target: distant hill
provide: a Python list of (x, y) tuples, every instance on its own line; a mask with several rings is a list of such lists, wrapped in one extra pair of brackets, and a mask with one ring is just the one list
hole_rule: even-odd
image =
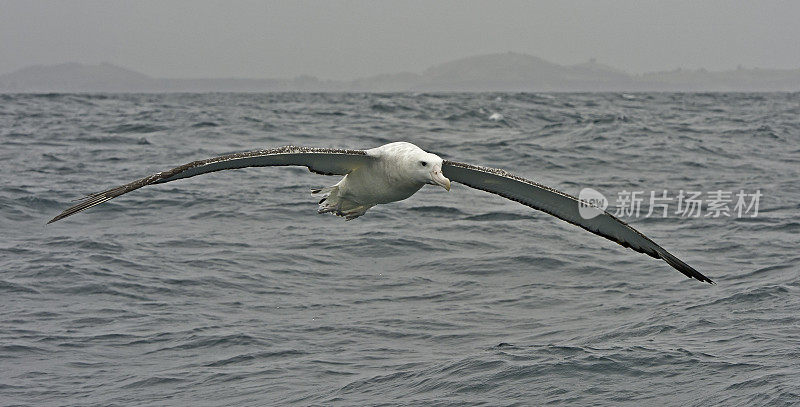
[(490, 89), (505, 90), (522, 88), (527, 89), (534, 88), (544, 90), (552, 89), (557, 84), (563, 84), (566, 80), (562, 66), (544, 60), (534, 56), (512, 53), (475, 56), (444, 63), (427, 69), (423, 72), (424, 86), (437, 90), (454, 90), (458, 89), (473, 90), (486, 90)]
[(44, 66), (38, 65), (24, 68), (5, 75), (0, 75), (0, 92), (12, 93), (17, 92), (27, 93), (56, 92), (226, 92), (287, 90), (291, 88), (302, 89), (304, 84), (285, 80), (231, 78), (227, 79), (160, 79), (151, 77), (122, 67), (107, 63), (92, 65), (73, 63)]
[(764, 69), (755, 68), (751, 69), (739, 68), (735, 70), (712, 72), (703, 69), (693, 70), (678, 69), (671, 71), (649, 73), (637, 76), (637, 83), (641, 83), (644, 89), (658, 91), (800, 91), (800, 69), (790, 70)]
[(628, 74), (592, 62), (585, 64), (570, 66), (559, 65), (531, 55), (508, 52), (470, 57), (457, 60), (434, 66), (423, 72), (421, 83), (417, 86), (422, 89), (438, 90), (503, 91), (589, 91), (612, 90), (631, 85), (632, 79)]
[(184, 79), (155, 78), (112, 64), (89, 65), (73, 63), (44, 66), (33, 66), (0, 76), (0, 93), (50, 92), (261, 92), (284, 91), (353, 91), (376, 92), (407, 91), (638, 91), (800, 91), (800, 70), (741, 69), (718, 72), (699, 70), (678, 70), (632, 75), (594, 61), (573, 65), (559, 65), (531, 55), (509, 52), (468, 57), (433, 66), (420, 73), (402, 73), (372, 76), (351, 81), (328, 81), (309, 76), (302, 76), (291, 79), (208, 78)]
[(65, 63), (56, 65), (44, 66), (40, 65), (30, 66), (8, 74), (0, 76), (0, 90), (16, 92), (116, 92), (134, 89), (153, 89), (154, 80), (146, 75), (107, 63), (96, 65), (87, 65), (75, 63)]

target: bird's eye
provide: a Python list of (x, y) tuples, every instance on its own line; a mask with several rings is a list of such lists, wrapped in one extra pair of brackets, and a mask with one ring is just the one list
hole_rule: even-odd
[(427, 166), (427, 162), (426, 161), (422, 161), (419, 163), (423, 166)]

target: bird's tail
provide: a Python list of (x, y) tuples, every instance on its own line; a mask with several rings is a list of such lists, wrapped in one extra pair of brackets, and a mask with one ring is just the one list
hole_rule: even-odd
[(312, 195), (320, 195), (318, 214), (332, 213), (338, 216), (345, 217), (346, 220), (352, 220), (364, 214), (372, 205), (364, 205), (344, 198), (340, 196), (340, 190), (338, 185), (312, 190)]

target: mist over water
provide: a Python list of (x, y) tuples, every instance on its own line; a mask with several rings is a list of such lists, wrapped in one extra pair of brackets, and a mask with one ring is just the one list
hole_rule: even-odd
[[(752, 94), (504, 94), (285, 94), (84, 94), (0, 95), (0, 271), (0, 405), (329, 405), (333, 404), (438, 405), (792, 405), (800, 402), (800, 271), (798, 210), (800, 206), (800, 94)], [(619, 191), (762, 191), (758, 217), (644, 217), (622, 219), (719, 284), (714, 286), (687, 279), (664, 262), (642, 255), (517, 203), (454, 183), (450, 192), (428, 186), (406, 201), (378, 206), (354, 221), (318, 214), (309, 190), (338, 182), (338, 178), (315, 175), (302, 168), (255, 168), (220, 172), (167, 184), (147, 187), (46, 227), (44, 223), (80, 197), (194, 160), (232, 152), (287, 145), (370, 148), (403, 139), (448, 159), (500, 168), (574, 195), (589, 186), (613, 201)]]

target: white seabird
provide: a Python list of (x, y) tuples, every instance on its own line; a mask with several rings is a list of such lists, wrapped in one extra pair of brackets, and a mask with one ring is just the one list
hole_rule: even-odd
[(318, 213), (332, 213), (350, 220), (363, 215), (373, 206), (403, 200), (414, 194), (426, 184), (438, 185), (450, 191), (451, 181), (496, 194), (549, 214), (636, 251), (663, 260), (688, 277), (714, 284), (711, 280), (624, 222), (605, 211), (598, 209), (599, 215), (586, 220), (579, 212), (579, 199), (567, 194), (498, 169), (482, 167), (443, 159), (408, 142), (396, 142), (367, 150), (352, 150), (288, 146), (270, 149), (231, 154), (193, 162), (134, 181), (130, 183), (87, 196), (83, 201), (65, 210), (47, 223), (54, 222), (144, 186), (168, 182), (216, 171), (249, 167), (278, 166), (306, 166), (312, 172), (325, 175), (345, 175), (336, 185), (311, 191), (316, 195), (321, 195)]

